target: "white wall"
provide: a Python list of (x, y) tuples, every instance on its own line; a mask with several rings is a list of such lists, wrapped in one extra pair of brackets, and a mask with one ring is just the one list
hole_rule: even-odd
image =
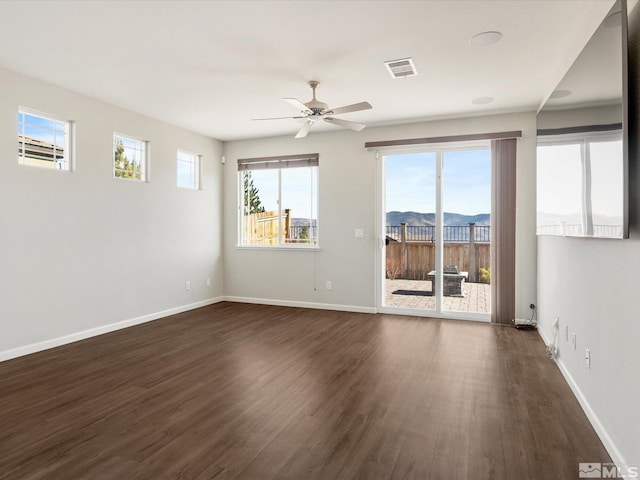
[[(222, 296), (222, 187), (220, 157), (223, 144), (214, 140), (0, 68), (0, 297), (0, 360), (62, 342), (59, 337), (82, 338), (81, 332), (101, 333), (117, 322), (147, 319), (160, 312), (166, 313)], [(69, 173), (19, 165), (17, 159), (17, 106), (27, 107), (73, 120), (76, 125), (76, 171)], [(151, 156), (150, 183), (141, 183), (114, 179), (112, 172), (112, 136), (115, 131), (149, 140)], [(201, 192), (176, 188), (176, 148), (203, 154), (203, 175)], [(191, 280), (192, 290), (185, 292), (185, 280)], [(211, 277), (212, 287), (205, 287), (205, 277)]]
[[(523, 137), (518, 144), (516, 254), (516, 313), (519, 317), (528, 315), (530, 303), (536, 303), (535, 170), (535, 114), (527, 113), (410, 124), (366, 129), (361, 132), (341, 131), (311, 134), (302, 140), (292, 136), (231, 142), (225, 143), (224, 192), (225, 296), (257, 299), (286, 304), (311, 303), (321, 307), (336, 306), (355, 310), (374, 311), (376, 306), (375, 289), (375, 267), (376, 245), (375, 237), (376, 173), (377, 165), (375, 152), (364, 150), (364, 142), (370, 141), (517, 130), (523, 130)], [(319, 185), (320, 252), (246, 250), (237, 248), (238, 196), (237, 159), (311, 152), (320, 153)], [(355, 228), (364, 228), (365, 238), (354, 238)], [(332, 291), (324, 290), (324, 280), (332, 280)]]
[[(633, 120), (630, 130), (631, 138), (630, 166), (632, 174), (630, 212), (631, 220), (631, 238), (627, 240), (608, 240), (550, 237), (540, 236), (538, 242), (538, 275), (539, 329), (547, 342), (553, 337), (552, 321), (558, 316), (560, 325), (559, 365), (605, 445), (615, 461), (623, 464), (640, 466), (640, 419), (638, 415), (640, 394), (640, 316), (638, 312), (638, 293), (640, 289), (640, 224), (638, 163), (640, 159), (639, 111), (640, 55), (640, 9), (636, 8), (630, 23), (631, 97), (630, 114)], [(586, 368), (585, 348), (591, 350), (591, 369)], [(574, 351), (571, 341), (571, 333), (576, 333), (577, 347)], [(568, 324), (570, 340), (566, 340), (565, 328)], [(583, 459), (587, 461), (598, 462), (602, 459)]]

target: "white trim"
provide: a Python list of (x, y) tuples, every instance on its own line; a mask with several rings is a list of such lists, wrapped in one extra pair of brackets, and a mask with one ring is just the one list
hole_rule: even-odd
[(378, 309), (378, 313), (408, 316), (426, 317), (438, 319), (443, 319), (467, 321), (473, 321), (483, 323), (491, 323), (491, 314), (472, 313), (453, 311), (444, 311), (440, 314), (434, 310), (428, 310), (383, 306)]
[[(614, 463), (622, 470), (630, 464), (626, 462), (624, 458), (589, 403), (572, 376), (565, 364), (563, 363), (561, 358), (557, 358), (555, 362), (588, 419)], [(538, 332), (543, 341), (547, 346), (551, 343), (540, 327), (537, 328)]]
[(0, 362), (49, 349), (75, 342), (114, 331), (130, 327), (162, 318), (224, 301), (224, 297), (216, 297), (210, 299), (197, 302), (121, 321), (73, 333), (63, 336), (31, 344), (0, 352)]
[(307, 244), (291, 244), (283, 244), (278, 246), (264, 245), (236, 245), (236, 250), (244, 250), (267, 251), (298, 251), (315, 252), (319, 252), (323, 250), (317, 246), (307, 246)]
[(331, 310), (352, 312), (359, 313), (368, 313), (372, 314), (379, 313), (375, 307), (370, 307), (351, 305), (345, 305), (318, 303), (312, 302), (294, 301), (271, 299), (234, 296), (225, 296), (224, 301), (244, 303), (293, 307), (300, 308), (305, 308), (325, 310)]

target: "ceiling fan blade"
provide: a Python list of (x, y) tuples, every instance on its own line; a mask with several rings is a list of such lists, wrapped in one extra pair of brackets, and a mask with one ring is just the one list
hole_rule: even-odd
[(307, 117), (299, 116), (296, 116), (292, 117), (282, 117), (262, 118), (257, 118), (251, 119), (254, 121), (270, 120), (289, 119), (300, 119), (305, 118)]
[(302, 138), (306, 137), (308, 133), (314, 122), (309, 120), (302, 126), (302, 127), (295, 136), (295, 138)]
[(312, 113), (312, 112), (305, 104), (294, 98), (283, 98), (283, 101), (284, 100), (302, 112), (308, 113)]
[(355, 131), (360, 131), (365, 128), (366, 125), (362, 124), (341, 119), (330, 117), (323, 118), (326, 122), (338, 125)]
[(355, 104), (339, 107), (334, 109), (330, 109), (328, 113), (333, 114), (340, 114), (370, 109), (373, 107), (367, 102), (361, 102)]

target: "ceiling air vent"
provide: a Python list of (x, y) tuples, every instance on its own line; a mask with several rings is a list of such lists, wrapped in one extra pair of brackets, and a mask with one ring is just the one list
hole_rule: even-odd
[(417, 71), (414, 64), (412, 58), (404, 58), (406, 59), (401, 59), (389, 61), (384, 62), (386, 67), (393, 78), (404, 78), (409, 76), (413, 76), (417, 75)]

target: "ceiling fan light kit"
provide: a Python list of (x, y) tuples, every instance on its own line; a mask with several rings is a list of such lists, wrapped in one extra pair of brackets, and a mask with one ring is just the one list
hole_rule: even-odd
[(300, 116), (256, 119), (253, 120), (300, 119), (307, 120), (295, 136), (295, 138), (305, 138), (313, 124), (318, 121), (322, 121), (356, 131), (360, 131), (365, 128), (364, 124), (358, 123), (333, 117), (336, 115), (370, 109), (373, 107), (367, 102), (361, 102), (332, 109), (325, 103), (320, 101), (316, 97), (316, 90), (319, 85), (318, 81), (312, 80), (307, 83), (312, 88), (312, 99), (308, 102), (304, 103), (295, 98), (284, 98), (284, 100), (296, 108), (300, 111)]

